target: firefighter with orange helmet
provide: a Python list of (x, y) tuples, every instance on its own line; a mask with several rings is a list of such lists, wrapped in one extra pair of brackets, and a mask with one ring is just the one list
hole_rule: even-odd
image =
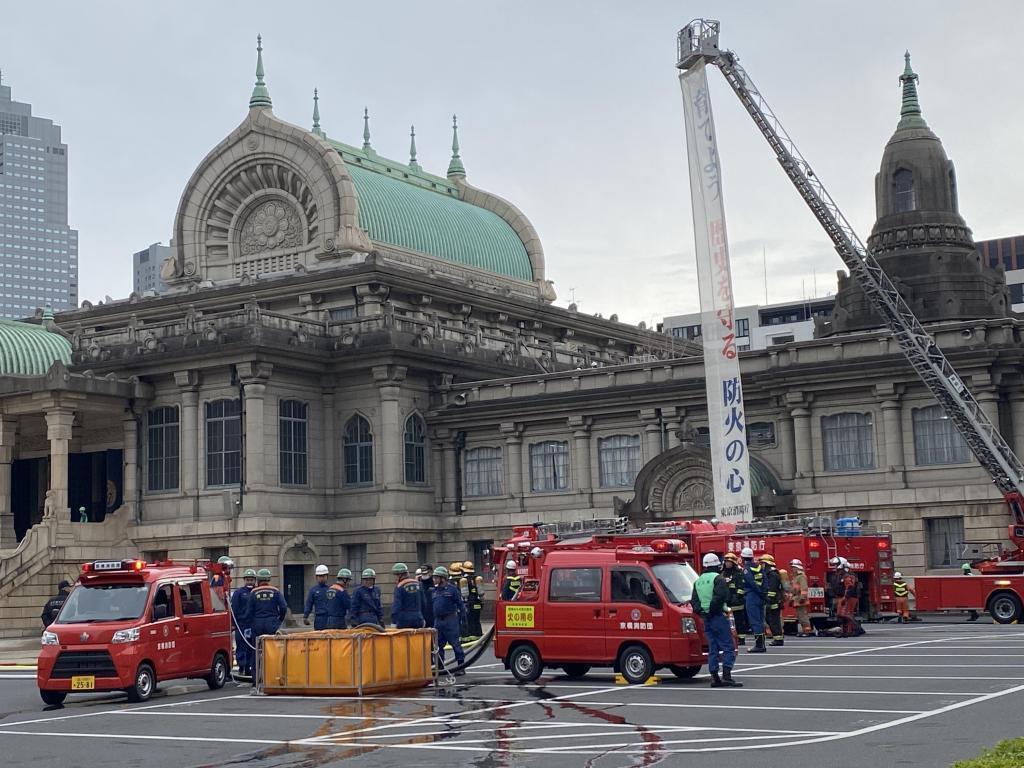
[(474, 640), (482, 636), (481, 615), (483, 606), (480, 591), (483, 581), (482, 577), (475, 575), (475, 568), (473, 562), (467, 560), (462, 565), (462, 569), (466, 583), (467, 639)]
[(731, 610), (735, 622), (739, 645), (745, 645), (745, 637), (750, 632), (745, 607), (745, 597), (744, 574), (740, 557), (734, 552), (728, 552), (724, 557), (722, 576), (726, 579), (729, 589), (728, 605)]

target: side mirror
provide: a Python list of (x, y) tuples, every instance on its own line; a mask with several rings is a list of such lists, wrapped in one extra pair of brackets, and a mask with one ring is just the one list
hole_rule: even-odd
[(168, 610), (166, 605), (156, 605), (153, 609), (153, 621), (159, 621), (167, 618)]

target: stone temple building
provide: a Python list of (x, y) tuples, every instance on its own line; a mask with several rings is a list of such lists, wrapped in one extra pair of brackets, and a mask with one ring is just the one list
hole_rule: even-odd
[[(123, 556), (232, 557), (241, 567), (270, 566), (295, 611), (318, 563), (353, 568), (473, 559), (515, 524), (626, 514), (637, 520), (709, 516), (711, 492), (701, 347), (638, 327), (554, 306), (540, 237), (518, 207), (469, 183), (453, 121), (452, 160), (444, 177), (419, 167), (413, 134), (407, 162), (377, 154), (366, 114), (361, 146), (336, 141), (321, 128), (317, 101), (309, 131), (275, 116), (260, 53), (249, 107), (240, 124), (201, 160), (183, 192), (175, 220), (172, 255), (162, 268), (169, 294), (121, 300), (0, 326), (0, 634), (34, 633), (44, 597), (86, 559)], [(1008, 515), (990, 482), (852, 287), (844, 283), (841, 315), (815, 339), (741, 354), (754, 500), (758, 514), (838, 511), (893, 528), (898, 567), (911, 574), (957, 566), (956, 543), (1002, 539)], [(926, 314), (936, 337), (1009, 440), (1024, 450), (1024, 385), (1019, 320), (1009, 314), (1001, 274), (981, 266), (952, 192), (953, 168), (921, 117), (908, 60), (902, 117), (875, 182), (880, 215), (873, 239)]]

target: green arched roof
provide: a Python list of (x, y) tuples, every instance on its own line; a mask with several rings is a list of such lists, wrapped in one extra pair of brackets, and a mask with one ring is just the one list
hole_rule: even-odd
[(58, 333), (48, 331), (45, 327), (20, 321), (0, 320), (0, 375), (44, 375), (55, 361), (61, 360), (66, 366), (71, 364), (71, 343)]
[(359, 223), (374, 241), (393, 245), (520, 280), (533, 282), (532, 264), (524, 244), (509, 223), (493, 212), (460, 200), (458, 188), (446, 180), (360, 151), (339, 143), (333, 143), (344, 158), (356, 189), (359, 206)]
[(754, 497), (758, 496), (761, 492), (767, 490), (774, 494), (778, 493), (780, 489), (773, 473), (769, 467), (762, 461), (756, 457), (750, 456), (749, 463), (751, 478), (751, 495)]

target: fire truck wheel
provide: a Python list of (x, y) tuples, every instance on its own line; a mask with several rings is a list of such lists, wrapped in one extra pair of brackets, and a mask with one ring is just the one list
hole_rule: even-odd
[(629, 684), (642, 684), (654, 674), (654, 666), (650, 653), (642, 645), (629, 645), (620, 653), (619, 666), (620, 672)]
[(218, 652), (214, 658), (210, 674), (204, 678), (211, 690), (217, 690), (223, 688), (226, 683), (228, 675), (228, 666), (226, 657), (222, 652)]
[(142, 663), (138, 668), (135, 677), (135, 684), (126, 691), (130, 702), (143, 702), (148, 700), (152, 695), (156, 687), (156, 680), (153, 668), (148, 663)]
[(701, 666), (687, 666), (669, 665), (669, 669), (677, 678), (684, 679), (690, 679), (696, 676), (701, 671)]
[(532, 645), (525, 644), (516, 647), (510, 654), (509, 665), (513, 675), (520, 683), (527, 683), (535, 681), (541, 674), (543, 667), (538, 652)]
[(566, 676), (572, 679), (579, 679), (585, 676), (590, 671), (591, 666), (585, 664), (576, 663), (572, 664), (565, 664), (562, 668)]
[(990, 599), (989, 607), (989, 611), (995, 622), (1002, 624), (1009, 624), (1021, 619), (1022, 607), (1020, 599), (1014, 594), (1007, 592), (1003, 592), (995, 595)]
[(67, 693), (63, 691), (54, 691), (40, 690), (40, 696), (44, 704), (51, 706), (59, 706), (66, 700)]

